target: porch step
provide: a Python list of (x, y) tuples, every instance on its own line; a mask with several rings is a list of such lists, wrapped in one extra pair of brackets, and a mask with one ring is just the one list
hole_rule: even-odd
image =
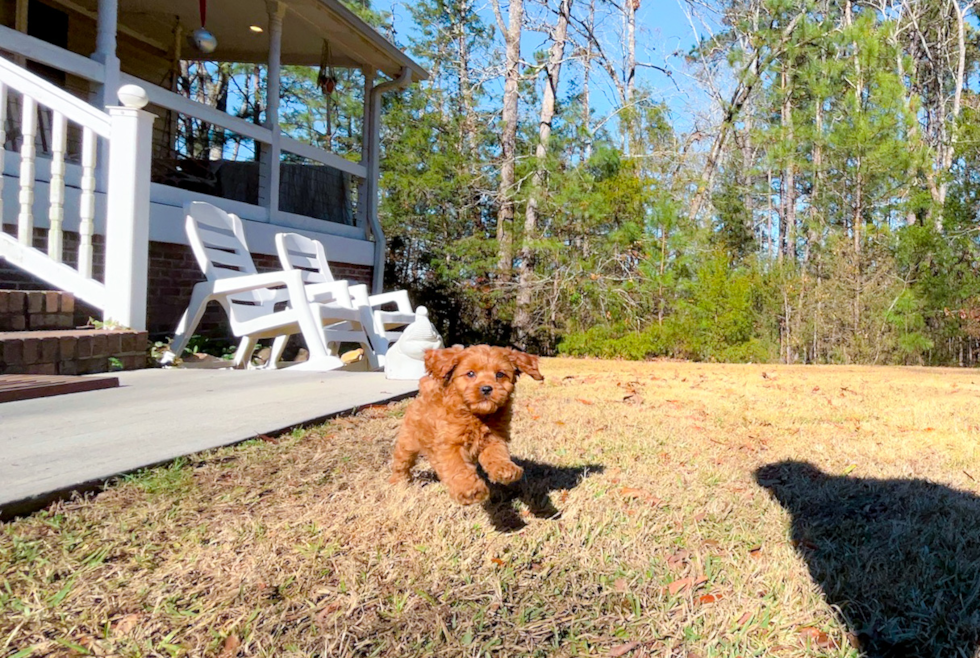
[(40, 398), (79, 392), (119, 387), (119, 380), (115, 377), (88, 377), (66, 376), (26, 375), (0, 375), (0, 403)]
[(0, 332), (0, 374), (73, 375), (108, 372), (112, 369), (133, 370), (146, 367), (147, 332), (129, 330), (74, 329), (69, 330)]
[(45, 291), (31, 292), (12, 290), (0, 290), (0, 331), (51, 330), (68, 329), (72, 328), (75, 309), (75, 298), (73, 294), (59, 291)]

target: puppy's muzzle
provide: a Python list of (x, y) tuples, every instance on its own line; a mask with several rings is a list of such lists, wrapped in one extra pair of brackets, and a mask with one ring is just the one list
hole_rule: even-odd
[(489, 396), (493, 391), (493, 387), (488, 385), (485, 385), (480, 388), (481, 393), (485, 396)]

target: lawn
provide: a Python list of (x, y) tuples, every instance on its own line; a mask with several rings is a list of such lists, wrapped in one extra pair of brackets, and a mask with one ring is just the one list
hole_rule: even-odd
[(0, 525), (0, 656), (527, 656), (973, 656), (980, 641), (980, 468), (976, 441), (980, 419), (980, 373), (967, 370), (644, 363), (544, 359), (545, 382), (520, 382), (512, 450), (527, 470), (524, 483), (497, 491), (487, 506), (456, 507), (422, 461), (413, 485), (388, 485), (386, 464), (406, 402), (371, 409), (317, 428), (202, 454), (117, 481), (97, 496), (55, 505), (43, 512)]

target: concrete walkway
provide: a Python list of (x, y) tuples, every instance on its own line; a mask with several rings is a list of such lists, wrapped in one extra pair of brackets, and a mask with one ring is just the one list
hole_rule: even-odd
[(387, 381), (382, 373), (352, 372), (242, 371), (195, 369), (171, 369), (113, 373), (120, 378), (120, 388), (102, 390), (0, 404), (0, 518), (31, 511), (74, 490), (91, 489), (110, 477), (203, 450), (223, 446), (325, 419), (365, 405), (381, 403), (414, 394), (417, 382)]

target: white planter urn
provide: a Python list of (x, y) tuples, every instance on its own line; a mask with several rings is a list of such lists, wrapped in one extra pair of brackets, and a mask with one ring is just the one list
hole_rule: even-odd
[(429, 319), (426, 307), (420, 306), (415, 310), (416, 318), (414, 322), (407, 326), (401, 336), (387, 352), (385, 359), (385, 374), (387, 379), (398, 380), (417, 380), (425, 375), (424, 355), (427, 350), (443, 348), (443, 340)]

